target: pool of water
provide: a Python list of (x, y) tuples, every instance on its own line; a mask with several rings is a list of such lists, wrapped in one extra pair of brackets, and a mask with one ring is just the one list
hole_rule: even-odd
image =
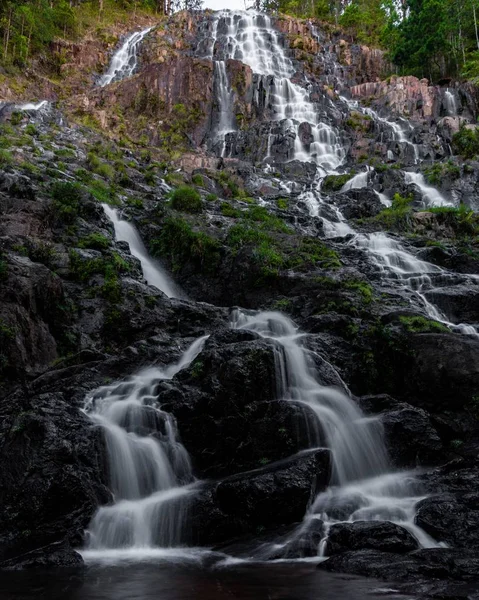
[(361, 600), (386, 597), (396, 600), (413, 600), (409, 597), (395, 592), (394, 587), (374, 580), (333, 574), (317, 570), (316, 565), (307, 563), (245, 564), (209, 568), (202, 565), (150, 562), (135, 564), (97, 564), (78, 571), (57, 570), (0, 573), (0, 599), (5, 600), (217, 600)]

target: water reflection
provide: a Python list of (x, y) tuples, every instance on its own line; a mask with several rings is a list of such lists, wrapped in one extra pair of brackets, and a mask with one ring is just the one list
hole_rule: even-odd
[(261, 564), (209, 569), (193, 565), (149, 564), (112, 566), (92, 566), (82, 571), (16, 572), (0, 574), (0, 599), (5, 600), (221, 600), (227, 599), (246, 600), (361, 600), (386, 596), (395, 600), (406, 600), (406, 596), (392, 593), (391, 587), (379, 582), (343, 575), (336, 575), (319, 571), (311, 564)]

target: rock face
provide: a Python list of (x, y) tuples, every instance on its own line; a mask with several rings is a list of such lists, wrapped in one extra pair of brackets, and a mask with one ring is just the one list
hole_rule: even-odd
[(333, 525), (329, 531), (326, 546), (326, 554), (331, 556), (345, 552), (364, 549), (375, 550), (400, 554), (409, 552), (418, 548), (417, 540), (405, 529), (390, 522), (373, 522), (359, 521), (354, 523), (348, 523)]

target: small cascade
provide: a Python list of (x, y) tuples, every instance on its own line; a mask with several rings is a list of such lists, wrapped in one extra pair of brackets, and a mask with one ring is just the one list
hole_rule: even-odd
[(452, 323), (444, 313), (425, 298), (424, 292), (442, 284), (443, 285), (455, 279), (454, 275), (436, 265), (420, 260), (408, 251), (397, 241), (382, 232), (356, 235), (350, 243), (367, 251), (375, 265), (380, 271), (384, 279), (390, 279), (409, 289), (420, 301), (427, 315), (432, 319), (442, 323), (451, 329), (467, 335), (479, 335), (472, 325)]
[(422, 195), (424, 203), (426, 207), (443, 206), (453, 206), (453, 203), (446, 198), (434, 187), (427, 185), (423, 174), (419, 172), (405, 172), (405, 177), (406, 183), (416, 185), (419, 189)]
[(158, 381), (172, 379), (175, 374), (189, 365), (201, 351), (207, 335), (196, 340), (184, 353), (179, 362), (164, 369), (152, 368), (144, 371), (124, 382), (102, 387), (87, 397), (84, 410), (94, 424), (102, 427), (105, 434), (108, 463), (109, 485), (114, 497), (114, 504), (100, 507), (90, 523), (86, 548), (82, 553), (85, 559), (95, 560), (113, 555), (117, 558), (124, 556), (141, 559), (158, 549), (177, 546), (182, 540), (182, 532), (185, 521), (185, 504), (182, 500), (194, 491), (194, 479), (188, 454), (177, 438), (175, 420), (157, 406), (155, 392)]
[(218, 108), (219, 116), (214, 136), (220, 141), (222, 148), (219, 156), (224, 156), (225, 152), (227, 134), (236, 130), (236, 125), (233, 113), (233, 103), (234, 99), (233, 92), (229, 84), (226, 69), (226, 65), (225, 61), (214, 61), (214, 85), (216, 97), (218, 100)]
[(248, 313), (236, 310), (233, 316), (233, 327), (255, 331), (265, 338), (274, 340), (279, 348), (275, 353), (281, 398), (304, 406), (309, 427), (311, 447), (327, 446), (331, 450), (333, 464), (330, 488), (315, 499), (305, 521), (319, 517), (326, 523), (326, 532), (331, 523), (360, 521), (389, 520), (410, 530), (422, 546), (433, 547), (436, 543), (414, 524), (415, 506), (423, 497), (411, 473), (392, 471), (384, 443), (381, 424), (376, 418), (366, 418), (357, 405), (343, 391), (321, 385), (314, 364), (307, 351), (300, 345), (303, 336), (286, 316), (277, 312)]
[(155, 287), (164, 293), (169, 297), (183, 297), (182, 293), (173, 281), (159, 263), (150, 257), (135, 227), (130, 223), (119, 218), (117, 210), (106, 204), (102, 204), (105, 213), (114, 225), (116, 240), (127, 242), (129, 245), (131, 254), (140, 260), (143, 274), (148, 284)]
[(99, 79), (98, 84), (101, 88), (109, 84), (132, 76), (138, 65), (138, 49), (141, 43), (146, 36), (154, 27), (150, 27), (142, 31), (133, 33), (127, 37), (125, 41), (121, 46), (114, 54), (112, 58), (107, 72)]
[(15, 105), (15, 109), (21, 111), (28, 111), (37, 112), (48, 107), (50, 103), (46, 100), (44, 100), (37, 103), (27, 103), (23, 104)]
[[(271, 116), (271, 120), (283, 122), (286, 131), (291, 131), (294, 136), (294, 149), (289, 158), (304, 161), (314, 161), (323, 170), (336, 168), (344, 161), (345, 152), (338, 135), (329, 124), (319, 121), (315, 105), (310, 101), (308, 89), (292, 82), (291, 78), (296, 70), (291, 59), (287, 55), (279, 35), (275, 30), (269, 16), (252, 12), (241, 12), (219, 11), (213, 15), (210, 36), (200, 47), (208, 57), (219, 62), (229, 58), (238, 60), (249, 66), (257, 76), (257, 85), (266, 91), (265, 107)], [(274, 142), (269, 134), (267, 156), (269, 156)]]
[(346, 192), (352, 189), (361, 189), (367, 187), (368, 183), (369, 174), (369, 170), (364, 171), (355, 175), (349, 180), (344, 184), (340, 191), (342, 192)]
[(458, 112), (457, 104), (455, 94), (447, 87), (444, 93), (444, 98), (447, 115), (453, 117), (457, 116)]

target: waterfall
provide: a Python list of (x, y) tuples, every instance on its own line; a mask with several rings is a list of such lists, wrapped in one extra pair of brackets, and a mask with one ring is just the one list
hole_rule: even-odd
[[(321, 169), (335, 169), (344, 161), (345, 152), (337, 133), (329, 124), (319, 121), (315, 105), (310, 101), (308, 89), (292, 82), (291, 78), (296, 70), (291, 59), (287, 55), (280, 38), (273, 26), (269, 16), (252, 12), (241, 12), (219, 11), (212, 16), (211, 39), (208, 45), (208, 57), (218, 61), (230, 58), (238, 60), (249, 66), (258, 77), (258, 82), (266, 92), (267, 99), (266, 107), (272, 115), (272, 120), (284, 122), (285, 128), (294, 134), (294, 145), (293, 154), (289, 158), (304, 161), (314, 161)], [(306, 124), (307, 134), (302, 136), (300, 128), (301, 124)]]
[(105, 213), (114, 225), (116, 240), (127, 242), (129, 245), (131, 254), (140, 260), (143, 274), (148, 284), (155, 287), (164, 293), (169, 297), (182, 297), (182, 293), (170, 277), (163, 269), (158, 262), (153, 260), (149, 255), (135, 227), (130, 223), (119, 218), (118, 211), (106, 204), (102, 204)]
[(405, 179), (407, 183), (416, 185), (419, 189), (422, 195), (426, 207), (435, 206), (453, 206), (453, 203), (444, 197), (436, 188), (427, 185), (423, 174), (418, 172), (405, 172)]
[(444, 95), (445, 105), (448, 116), (457, 116), (458, 112), (456, 99), (454, 94), (450, 90), (449, 88), (446, 88)]
[(98, 84), (101, 88), (115, 81), (119, 81), (132, 76), (137, 68), (138, 62), (137, 52), (140, 45), (143, 40), (154, 27), (150, 27), (142, 31), (133, 33), (127, 37), (125, 41), (121, 46), (114, 54), (112, 58), (107, 72), (99, 79)]
[(225, 61), (214, 61), (214, 83), (216, 95), (218, 102), (218, 108), (219, 116), (218, 123), (216, 127), (215, 135), (220, 141), (222, 145), (222, 149), (219, 155), (224, 156), (226, 144), (225, 138), (227, 133), (235, 131), (236, 125), (233, 113), (233, 101), (234, 97), (231, 87), (229, 86)]
[(175, 422), (173, 418), (156, 406), (156, 386), (160, 380), (168, 380), (191, 363), (200, 352), (208, 335), (192, 343), (177, 363), (164, 369), (150, 368), (124, 382), (102, 387), (87, 397), (84, 409), (94, 424), (102, 427), (105, 437), (108, 462), (109, 483), (115, 503), (100, 507), (93, 517), (88, 529), (86, 549), (82, 553), (86, 560), (112, 555), (118, 558), (124, 556), (143, 558), (161, 548), (176, 546), (181, 543), (182, 530), (185, 523), (185, 504), (182, 499), (194, 492), (194, 479), (188, 453), (178, 440)]
[[(305, 521), (320, 517), (326, 523), (326, 531), (332, 523), (365, 520), (389, 520), (409, 529), (423, 547), (433, 547), (437, 545), (427, 534), (414, 524), (415, 506), (422, 497), (411, 473), (392, 471), (383, 439), (382, 426), (376, 418), (367, 418), (350, 398), (340, 390), (321, 385), (312, 360), (300, 343), (303, 336), (286, 316), (277, 312), (244, 312), (237, 309), (233, 315), (233, 327), (255, 331), (265, 338), (275, 340), (278, 349), (275, 353), (281, 398), (304, 406), (308, 420), (311, 447), (327, 446), (331, 450), (333, 463), (331, 487), (315, 499)], [(338, 517), (338, 507), (342, 515)]]

